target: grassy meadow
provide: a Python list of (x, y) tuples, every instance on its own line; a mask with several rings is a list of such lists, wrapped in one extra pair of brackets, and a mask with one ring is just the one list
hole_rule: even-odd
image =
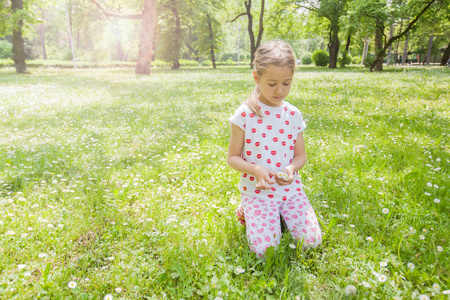
[(304, 134), (308, 160), (301, 172), (306, 191), (322, 225), (325, 240), (320, 248), (304, 252), (295, 240), (285, 233), (281, 245), (275, 250), (269, 249), (265, 260), (259, 260), (248, 248), (244, 228), (239, 225), (233, 212), (240, 201), (237, 188), (239, 175), (226, 164), (229, 129), (228, 118), (253, 89), (251, 73), (247, 67), (223, 69), (189, 69), (175, 71), (158, 69), (149, 77), (136, 77), (131, 69), (31, 69), (31, 75), (16, 75), (12, 68), (0, 69), (0, 299), (377, 299), (450, 299), (450, 191), (450, 69), (392, 68), (382, 73), (371, 73), (361, 68), (337, 69), (299, 68), (288, 100), (301, 110), (308, 126)]

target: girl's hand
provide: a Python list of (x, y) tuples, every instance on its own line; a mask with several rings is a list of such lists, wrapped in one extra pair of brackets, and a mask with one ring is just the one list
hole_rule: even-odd
[(272, 188), (271, 184), (274, 184), (276, 181), (272, 178), (276, 177), (277, 173), (264, 167), (256, 165), (255, 170), (255, 176), (257, 181), (256, 188), (258, 189), (267, 190)]
[(278, 178), (278, 176), (274, 177), (276, 178), (276, 183), (281, 186), (289, 185), (293, 182), (294, 178), (294, 170), (292, 165), (289, 165), (289, 166), (283, 169), (282, 172), (287, 174), (288, 175), (287, 179)]

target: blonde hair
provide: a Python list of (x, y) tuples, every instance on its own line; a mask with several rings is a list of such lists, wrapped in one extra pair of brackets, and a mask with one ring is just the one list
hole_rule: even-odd
[[(270, 66), (285, 67), (291, 68), (293, 73), (294, 73), (296, 65), (296, 59), (291, 46), (287, 43), (281, 40), (273, 40), (263, 44), (259, 46), (255, 53), (255, 56), (252, 65), (258, 76), (262, 76), (267, 68)], [(258, 116), (262, 117), (259, 106), (257, 100), (259, 96), (260, 92), (259, 85), (256, 85), (253, 91), (247, 99), (246, 102), (250, 109)]]

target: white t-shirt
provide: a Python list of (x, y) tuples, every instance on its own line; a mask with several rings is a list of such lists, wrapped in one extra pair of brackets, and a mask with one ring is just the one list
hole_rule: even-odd
[[(241, 128), (245, 133), (245, 139), (242, 157), (245, 161), (262, 166), (277, 172), (282, 170), (293, 161), (294, 153), (294, 147), (298, 133), (302, 132), (307, 127), (299, 110), (288, 102), (284, 101), (280, 107), (274, 107), (268, 106), (258, 101), (263, 119), (253, 113), (246, 103), (242, 104), (229, 119), (231, 123)], [(302, 188), (302, 183), (297, 171), (294, 175), (294, 180), (291, 185), (281, 186), (275, 183), (271, 190), (262, 190), (256, 189), (256, 180), (253, 176), (243, 173), (240, 180), (239, 190), (247, 195), (264, 198), (286, 200), (298, 193)]]

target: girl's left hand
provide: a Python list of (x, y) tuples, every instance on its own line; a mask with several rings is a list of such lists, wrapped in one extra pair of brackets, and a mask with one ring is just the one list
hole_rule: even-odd
[(289, 177), (285, 180), (281, 178), (278, 178), (278, 176), (275, 177), (276, 181), (277, 184), (281, 186), (289, 185), (293, 182), (294, 178), (294, 175), (293, 168), (292, 168), (289, 166), (282, 170), (282, 172), (286, 173), (288, 176)]

